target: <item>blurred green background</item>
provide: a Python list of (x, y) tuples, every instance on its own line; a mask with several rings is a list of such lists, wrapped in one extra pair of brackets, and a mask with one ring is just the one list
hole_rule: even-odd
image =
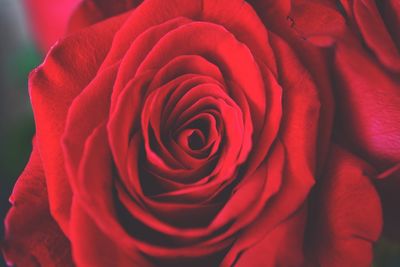
[[(9, 207), (8, 198), (11, 193), (13, 185), (24, 167), (29, 157), (31, 146), (31, 141), (34, 134), (34, 122), (29, 97), (27, 83), (27, 79), (29, 72), (41, 62), (43, 56), (35, 46), (24, 9), (22, 0), (0, 0), (0, 220), (3, 221)], [(400, 267), (400, 245), (393, 243), (386, 239), (382, 239), (375, 247), (375, 259), (374, 266), (389, 267)], [(1, 233), (3, 236), (4, 231), (4, 227), (1, 222)], [(0, 261), (0, 266), (5, 263)]]
[[(0, 220), (3, 221), (5, 215), (10, 206), (8, 202), (8, 198), (11, 192), (13, 185), (27, 162), (31, 148), (31, 142), (34, 132), (34, 125), (27, 87), (27, 78), (30, 71), (32, 69), (40, 63), (42, 56), (38, 52), (33, 43), (32, 38), (28, 29), (25, 15), (22, 6), (23, 2), (19, 0), (0, 0)], [(4, 226), (1, 222), (1, 235), (4, 231)], [(4, 264), (0, 259), (0, 267)]]

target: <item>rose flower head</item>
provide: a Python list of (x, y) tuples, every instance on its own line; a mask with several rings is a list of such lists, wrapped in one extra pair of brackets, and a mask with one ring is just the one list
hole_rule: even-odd
[[(301, 3), (293, 4), (287, 1), (197, 0), (146, 0), (141, 1), (84, 1), (72, 16), (69, 33), (52, 47), (43, 62), (29, 77), (29, 87), (36, 127), (32, 155), (11, 196), (12, 207), (7, 217), (3, 252), (8, 262), (20, 266), (325, 266), (368, 266), (372, 260), (372, 244), (379, 238), (382, 225), (381, 202), (371, 179), (377, 173), (374, 165), (358, 156), (335, 136), (337, 97), (332, 69), (335, 62), (332, 48), (346, 28), (345, 20), (337, 7), (314, 2), (313, 6), (337, 22), (337, 28), (320, 31), (309, 40), (299, 35), (300, 27), (293, 27), (302, 14)], [(96, 6), (97, 13), (89, 12)]]

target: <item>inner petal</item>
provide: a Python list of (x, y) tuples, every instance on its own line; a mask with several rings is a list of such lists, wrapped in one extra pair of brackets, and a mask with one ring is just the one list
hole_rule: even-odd
[[(181, 154), (180, 150), (185, 153), (187, 153), (193, 157), (198, 159), (202, 159), (206, 160), (215, 154), (219, 147), (220, 143), (221, 133), (220, 116), (216, 110), (205, 110), (191, 118), (185, 122), (172, 133), (173, 139), (170, 143), (170, 147), (174, 152), (176, 154)], [(202, 141), (201, 146), (194, 142), (200, 141)], [(200, 132), (191, 132), (197, 130)], [(186, 136), (182, 136), (185, 132)], [(194, 135), (199, 133), (199, 136)], [(200, 136), (201, 140), (198, 139)]]
[(194, 150), (200, 150), (206, 143), (206, 138), (203, 133), (200, 129), (185, 129), (179, 134), (178, 143), (182, 146), (187, 149)]

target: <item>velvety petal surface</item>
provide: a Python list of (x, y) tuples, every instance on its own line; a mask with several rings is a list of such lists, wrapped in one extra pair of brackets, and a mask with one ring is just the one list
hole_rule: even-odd
[(315, 198), (311, 199), (310, 210), (316, 216), (309, 219), (309, 230), (312, 243), (305, 243), (309, 252), (309, 260), (319, 266), (371, 266), (373, 254), (372, 247), (373, 243), (379, 238), (382, 226), (382, 214), (380, 200), (369, 175), (373, 175), (374, 170), (363, 161), (339, 147), (333, 146), (325, 175), (315, 189)]
[(49, 210), (45, 176), (37, 146), (35, 144), (27, 166), (19, 178), (13, 190), (10, 200), (12, 206), (5, 220), (5, 237), (1, 244), (2, 249), (6, 260), (9, 264), (20, 266), (34, 266), (65, 267), (74, 266), (70, 250), (70, 243), (50, 214)]
[(115, 31), (119, 28), (125, 17), (116, 17), (108, 21), (102, 22), (68, 37), (53, 47), (42, 64), (30, 74), (29, 86), (36, 126), (38, 147), (40, 151), (48, 189), (51, 214), (59, 224), (64, 232), (68, 233), (68, 225), (71, 202), (71, 192), (64, 166), (64, 159), (61, 144), (61, 136), (63, 135), (67, 113), (72, 102), (76, 97), (94, 77), (111, 43)]
[(68, 33), (70, 33), (109, 18), (131, 10), (140, 4), (143, 0), (116, 0), (112, 1), (104, 0), (81, 0), (72, 13), (68, 21), (67, 29)]

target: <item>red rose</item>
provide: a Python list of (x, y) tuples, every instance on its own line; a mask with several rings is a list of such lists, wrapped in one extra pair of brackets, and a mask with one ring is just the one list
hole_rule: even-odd
[[(331, 135), (334, 114), (332, 84), (328, 65), (331, 61), (325, 50), (302, 41), (293, 33), (286, 19), (288, 6), (286, 2), (255, 1), (250, 4), (237, 0), (214, 1), (146, 0), (137, 8), (71, 34), (52, 48), (42, 65), (31, 73), (30, 90), (36, 125), (36, 138), (30, 162), (17, 184), (11, 198), (13, 206), (6, 220), (7, 230), (4, 251), (7, 260), (18, 265), (67, 266), (245, 266), (367, 266), (372, 260), (371, 245), (380, 235), (381, 221), (380, 201), (369, 177), (375, 174), (375, 170), (360, 159), (334, 144)], [(317, 39), (323, 43), (331, 43), (326, 39)], [(313, 194), (308, 194), (317, 181)]]

